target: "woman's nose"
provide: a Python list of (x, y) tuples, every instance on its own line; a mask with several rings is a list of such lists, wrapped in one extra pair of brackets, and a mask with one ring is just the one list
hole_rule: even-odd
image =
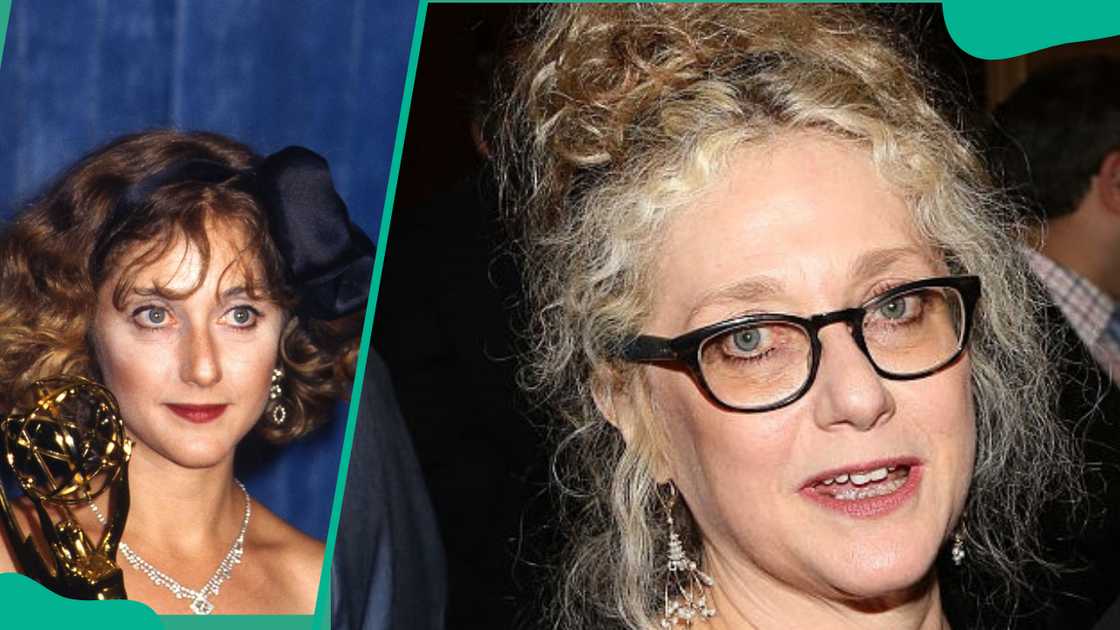
[(847, 425), (863, 432), (891, 419), (895, 410), (895, 402), (883, 380), (876, 372), (869, 358), (858, 347), (849, 329), (843, 325), (835, 325), (822, 329), (819, 335), (822, 346), (820, 363), (814, 387), (819, 388), (816, 415), (817, 425), (827, 429)]
[(212, 385), (220, 381), (222, 377), (217, 347), (210, 331), (206, 326), (192, 327), (181, 341), (181, 378), (185, 382), (204, 387)]

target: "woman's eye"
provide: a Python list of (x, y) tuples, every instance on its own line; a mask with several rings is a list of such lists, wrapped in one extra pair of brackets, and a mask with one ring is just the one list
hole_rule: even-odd
[(761, 342), (761, 331), (757, 329), (749, 329), (734, 333), (731, 337), (732, 344), (736, 350), (747, 352), (753, 352), (757, 350)]
[(803, 363), (811, 350), (811, 342), (806, 332), (798, 326), (780, 322), (774, 323), (754, 324), (727, 332), (715, 338), (709, 343), (704, 343), (701, 350), (701, 361), (708, 366), (716, 366), (724, 370), (745, 370), (751, 368), (781, 369)]
[(257, 319), (260, 315), (258, 310), (250, 306), (237, 306), (229, 310), (227, 314), (228, 319), (234, 326), (244, 328), (251, 327), (256, 324)]
[(157, 306), (145, 306), (137, 309), (133, 312), (133, 320), (139, 325), (145, 328), (161, 328), (167, 325), (170, 319), (170, 314), (166, 308)]
[(882, 303), (867, 315), (872, 322), (876, 321), (890, 324), (899, 324), (911, 322), (922, 317), (927, 297), (925, 293), (920, 292), (892, 298)]
[(886, 319), (902, 319), (907, 313), (907, 300), (901, 297), (893, 299), (879, 307), (880, 314)]
[(720, 344), (725, 355), (730, 358), (747, 359), (753, 359), (769, 353), (773, 348), (777, 340), (774, 336), (774, 331), (767, 327), (756, 327), (738, 330), (728, 334)]

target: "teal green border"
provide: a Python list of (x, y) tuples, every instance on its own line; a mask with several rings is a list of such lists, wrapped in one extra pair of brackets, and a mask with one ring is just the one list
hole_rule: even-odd
[(11, 6), (11, 0), (0, 0), (0, 65), (2, 65), (4, 46), (10, 16)]
[[(329, 614), (329, 610), (321, 620), (319, 611), (315, 616), (303, 615), (218, 615), (206, 617), (181, 615), (168, 615), (157, 617), (167, 630), (237, 630), (250, 629), (287, 630), (308, 630), (312, 623), (326, 623), (325, 627), (329, 628), (329, 620), (324, 621)], [(132, 627), (115, 623), (111, 628), (115, 630)], [(110, 626), (106, 626), (104, 630), (110, 630)], [(73, 630), (71, 626), (65, 630)]]
[[(403, 147), (423, 31), (429, 0), (419, 0), (385, 200), (379, 230), (370, 297), (363, 326), (356, 378), (351, 398), (327, 541), (317, 606), (314, 616), (217, 616), (204, 618), (189, 616), (155, 616), (147, 606), (133, 602), (90, 603), (61, 600), (30, 580), (14, 574), (0, 575), (0, 602), (5, 603), (5, 623), (20, 627), (70, 628), (80, 619), (82, 627), (89, 630), (127, 628), (166, 628), (170, 630), (222, 629), (317, 630), (330, 628), (330, 559), (333, 555), (352, 443), (371, 335)], [(965, 53), (984, 59), (1001, 59), (1060, 44), (1120, 35), (1120, 3), (1111, 8), (1092, 0), (1067, 0), (1063, 2), (1025, 3), (1002, 0), (947, 0), (943, 1), (947, 29)], [(0, 0), (0, 64), (9, 20), (12, 0)]]
[(345, 484), (349, 466), (359, 401), (361, 397), (377, 298), (382, 272), (398, 176), (415, 80), (415, 76), (426, 15), (427, 0), (420, 0), (417, 9), (407, 71), (403, 91), (390, 170), (377, 241), (375, 259), (371, 282), (371, 288), (364, 321), (355, 383), (351, 395), (347, 426), (340, 459), (340, 467), (326, 547), (326, 561), (320, 580), (320, 589), (312, 628), (316, 630), (330, 628), (330, 561), (333, 557)]

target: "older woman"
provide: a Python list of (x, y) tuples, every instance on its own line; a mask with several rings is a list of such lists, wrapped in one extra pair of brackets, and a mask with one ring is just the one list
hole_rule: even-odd
[(944, 603), (941, 577), (934, 564), (942, 552), (964, 573), (989, 578), (1001, 591), (973, 594), (1013, 606), (1028, 565), (1041, 562), (1034, 536), (1038, 509), (1071, 475), (1069, 445), (1048, 415), (1050, 392), (1040, 334), (1032, 320), (1035, 290), (1009, 244), (1011, 227), (969, 144), (937, 114), (913, 64), (892, 46), (890, 35), (856, 9), (832, 6), (584, 5), (545, 8), (517, 63), (503, 123), (508, 192), (528, 260), (536, 345), (527, 385), (555, 404), (571, 429), (561, 443), (557, 480), (579, 502), (568, 530), (574, 540), (557, 599), (556, 628), (688, 626), (703, 621), (713, 628), (935, 628), (973, 623)]
[[(278, 443), (302, 436), (322, 422), (332, 403), (349, 390), (358, 343), (355, 314), (364, 306), (372, 261), (372, 243), (350, 222), (324, 159), (305, 148), (291, 147), (262, 159), (241, 144), (215, 134), (156, 131), (122, 137), (79, 161), (38, 200), (16, 216), (0, 237), (0, 412), (9, 413), (31, 382), (63, 373), (102, 382), (116, 397), (132, 447), (129, 475), (131, 506), (118, 557), (128, 596), (164, 613), (310, 613), (314, 610), (324, 551), (322, 543), (306, 536), (255, 501), (232, 474), (236, 445), (254, 428)], [(76, 520), (91, 537), (102, 528), (110, 497), (104, 495), (74, 509)], [(0, 553), (0, 570), (17, 568), (10, 553), (17, 541), (8, 541), (8, 553)], [(24, 503), (22, 529), (35, 531), (33, 511)]]

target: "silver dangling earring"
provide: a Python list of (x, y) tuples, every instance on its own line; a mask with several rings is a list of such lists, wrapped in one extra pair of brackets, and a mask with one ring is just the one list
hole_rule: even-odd
[(281, 383), (284, 373), (282, 369), (278, 368), (273, 368), (269, 396), (271, 404), (271, 420), (273, 425), (279, 427), (284, 425), (287, 415), (287, 411), (280, 398), (283, 393)]
[(950, 551), (950, 558), (955, 566), (960, 567), (966, 557), (965, 544), (963, 533), (965, 529), (963, 519), (959, 525), (957, 530), (954, 534), (953, 541)]
[(716, 610), (708, 603), (706, 591), (714, 585), (714, 579), (699, 569), (697, 563), (687, 557), (673, 518), (673, 510), (676, 504), (677, 492), (674, 482), (668, 482), (670, 494), (668, 500), (664, 502), (669, 534), (668, 553), (668, 574), (664, 591), (664, 611), (660, 620), (660, 627), (667, 628), (678, 626), (691, 627), (697, 619), (706, 620), (716, 616)]

